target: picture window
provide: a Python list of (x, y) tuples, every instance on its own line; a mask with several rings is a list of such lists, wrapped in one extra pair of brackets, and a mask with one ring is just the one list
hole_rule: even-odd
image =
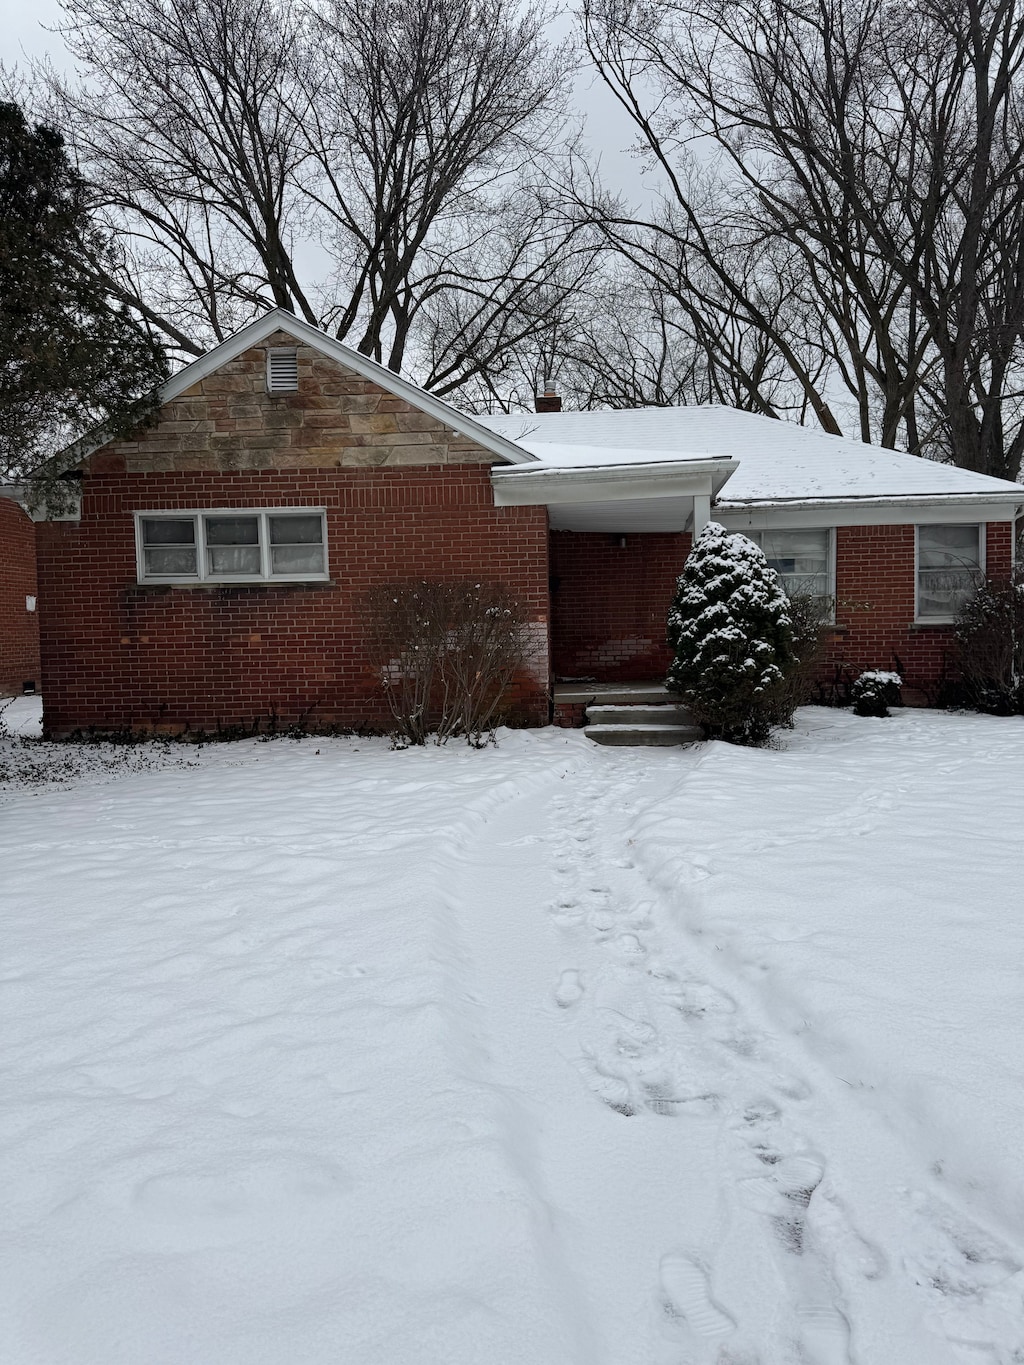
[(265, 581), (326, 579), (327, 575), (325, 512), (319, 509), (269, 510), (257, 509), (222, 509), (184, 514), (143, 513), (136, 516), (139, 582)]

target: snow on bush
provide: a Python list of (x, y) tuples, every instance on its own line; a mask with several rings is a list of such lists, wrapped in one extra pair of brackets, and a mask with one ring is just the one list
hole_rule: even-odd
[(861, 673), (851, 686), (851, 694), (855, 713), (862, 716), (885, 717), (889, 715), (889, 706), (901, 704), (902, 676), (897, 672), (874, 670), (868, 670)]
[(718, 523), (709, 522), (702, 531), (679, 578), (668, 620), (668, 638), (676, 656), (669, 670), (667, 686), (679, 695), (707, 736), (755, 746), (766, 742), (772, 726), (790, 721), (794, 702), (786, 682), (797, 664), (789, 606), (778, 577), (759, 548), (743, 535), (731, 533)]

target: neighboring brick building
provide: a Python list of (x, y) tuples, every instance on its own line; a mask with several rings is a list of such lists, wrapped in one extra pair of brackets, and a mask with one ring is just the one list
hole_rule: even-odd
[(0, 697), (9, 697), (37, 687), (40, 676), (39, 617), (37, 612), (36, 527), (18, 503), (5, 496), (0, 496)]
[[(276, 310), (180, 373), (168, 384), (157, 422), (129, 440), (113, 440), (83, 457), (81, 517), (38, 525), (44, 727), (51, 736), (86, 731), (208, 731), (298, 723), (380, 726), (388, 718), (367, 652), (363, 602), (374, 584), (420, 577), (501, 581), (525, 603), (532, 625), (536, 651), (514, 690), (518, 717), (528, 724), (547, 720), (552, 677), (644, 681), (664, 673), (664, 616), (693, 532), (712, 514), (760, 539), (781, 572), (837, 599), (834, 660), (855, 668), (901, 663), (924, 689), (940, 678), (950, 630), (930, 608), (942, 603), (945, 546), (1000, 571), (1008, 567), (1016, 486), (933, 465), (940, 488), (920, 476), (924, 462), (866, 447), (887, 490), (895, 478), (901, 496), (867, 500), (857, 489), (822, 498), (830, 467), (783, 460), (760, 478), (782, 480), (783, 493), (745, 496), (767, 435), (799, 446), (836, 439), (739, 413), (740, 431), (689, 432), (725, 409), (680, 409), (473, 419), (290, 316)], [(780, 470), (810, 493), (802, 502), (789, 494)], [(842, 468), (854, 443), (838, 442), (835, 468)], [(972, 551), (970, 526), (990, 523)], [(930, 593), (922, 620), (918, 593)]]

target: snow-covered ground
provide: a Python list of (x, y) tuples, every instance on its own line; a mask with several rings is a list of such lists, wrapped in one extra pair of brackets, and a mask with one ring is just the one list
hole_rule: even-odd
[[(12, 786), (1, 808), (0, 1358), (8, 1365), (745, 1365), (1007, 1365), (1024, 1360), (1024, 1258), (1021, 830), (1024, 826), (1024, 721), (905, 711), (881, 722), (810, 708), (778, 749), (612, 750), (561, 730), (503, 735), (499, 749), (394, 752), (377, 740), (285, 740), (137, 753), (0, 742)], [(12, 720), (31, 734), (31, 703), (18, 703)]]

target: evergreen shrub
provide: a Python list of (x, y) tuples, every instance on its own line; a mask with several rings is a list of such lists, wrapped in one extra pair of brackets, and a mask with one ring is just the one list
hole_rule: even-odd
[(758, 747), (766, 743), (774, 725), (790, 723), (797, 701), (790, 681), (799, 664), (792, 617), (784, 590), (761, 550), (743, 535), (731, 533), (718, 523), (708, 522), (698, 538), (680, 576), (668, 620), (668, 641), (676, 653), (667, 678), (667, 688), (679, 695), (706, 736)]

